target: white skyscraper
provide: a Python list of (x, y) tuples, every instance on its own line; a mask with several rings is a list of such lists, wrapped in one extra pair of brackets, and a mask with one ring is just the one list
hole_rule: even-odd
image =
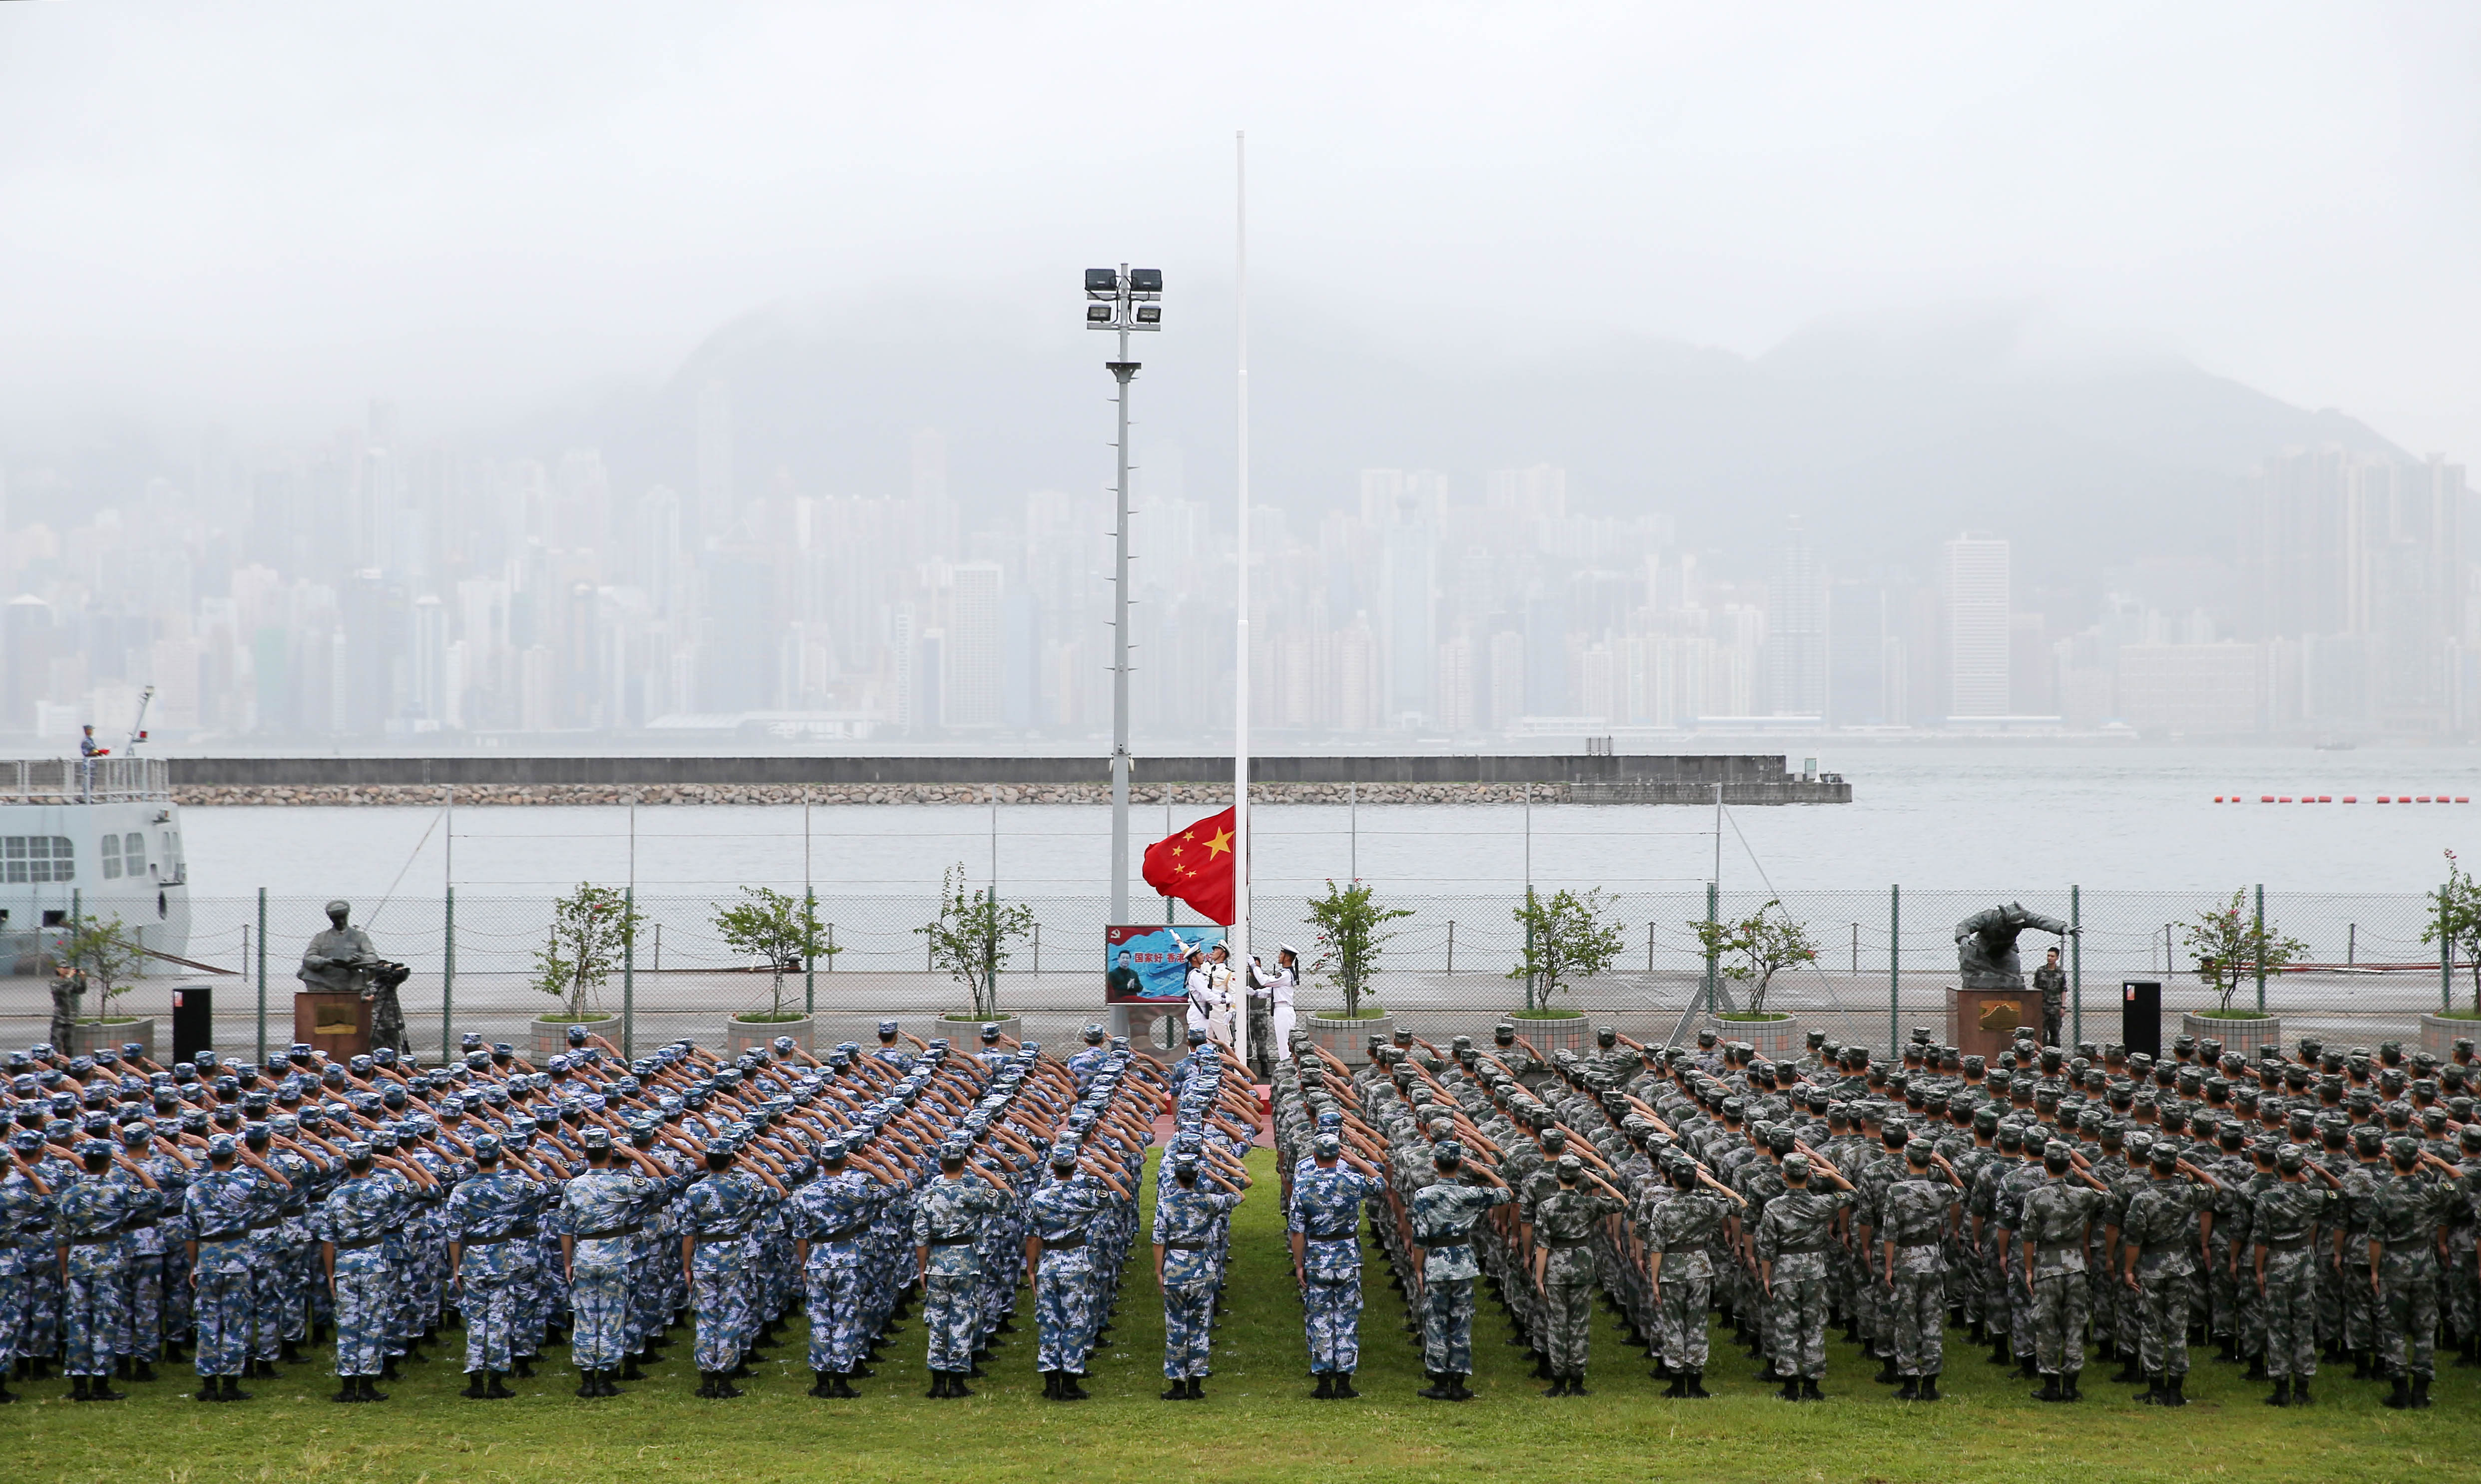
[(718, 538), (728, 530), (737, 512), (734, 467), (734, 430), (730, 391), (719, 381), (710, 381), (701, 389), (696, 402), (696, 518), (700, 539)]
[(998, 725), (1002, 716), (1001, 659), (1003, 570), (997, 562), (968, 562), (954, 566), (943, 661), (942, 724), (951, 727), (985, 727)]
[(1769, 707), (1774, 716), (1823, 716), (1827, 708), (1827, 593), (1805, 531), (1795, 517), (1778, 549), (1775, 576), (1769, 585), (1765, 648)]
[(2010, 660), (2011, 633), (2010, 549), (2007, 540), (1961, 534), (1943, 544), (1941, 575), (1946, 620), (1946, 645), (1948, 676), (1948, 715), (1960, 717), (1998, 716), (2010, 714)]

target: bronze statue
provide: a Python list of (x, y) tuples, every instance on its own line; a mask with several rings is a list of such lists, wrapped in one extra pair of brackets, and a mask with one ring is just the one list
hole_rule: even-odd
[(2028, 911), (2018, 902), (1978, 912), (1958, 924), (1955, 930), (1962, 988), (1976, 990), (2024, 990), (2024, 982), (2017, 947), (2018, 934), (2028, 928), (2064, 936), (2074, 930), (2066, 922)]
[(411, 1050), (397, 991), (411, 974), (407, 965), (379, 958), (368, 934), (349, 924), (350, 903), (336, 899), (326, 906), (331, 927), (315, 935), (307, 946), (297, 976), (312, 991), (354, 994), (373, 1004), (372, 1047), (390, 1047), (402, 1053)]

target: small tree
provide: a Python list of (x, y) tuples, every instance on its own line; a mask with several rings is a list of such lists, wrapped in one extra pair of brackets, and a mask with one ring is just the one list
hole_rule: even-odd
[(2259, 924), (2245, 901), (2245, 889), (2235, 891), (2227, 905), (2207, 910), (2184, 927), (2184, 943), (2197, 960), (2197, 975), (2217, 994), (2219, 1011), (2228, 1012), (2241, 980), (2259, 972), (2273, 974), (2309, 951), (2306, 943), (2278, 933), (2271, 924)]
[(1032, 906), (1022, 903), (1002, 906), (991, 893), (970, 891), (965, 870), (961, 864), (944, 872), (938, 919), (913, 931), (927, 938), (931, 961), (967, 987), (974, 1016), (986, 1020), (998, 1018), (996, 981), (1010, 957), (1010, 943), (1030, 937), (1036, 924)]
[(1725, 977), (1748, 986), (1745, 1009), (1752, 1014), (1763, 1013), (1763, 1002), (1773, 977), (1784, 970), (1818, 960), (1819, 949), (1803, 924), (1789, 917), (1778, 900), (1771, 899), (1747, 918), (1729, 923), (1691, 922), (1706, 955), (1716, 963)]
[(841, 950), (827, 947), (813, 898), (798, 898), (763, 887), (744, 887), (744, 900), (728, 907), (716, 903), (713, 924), (727, 945), (738, 953), (763, 958), (770, 971), (771, 998), (770, 1019), (784, 1020), (784, 980), (787, 970)]
[(1311, 971), (1342, 995), (1346, 1018), (1359, 1019), (1360, 1001), (1374, 975), (1384, 944), (1395, 935), (1384, 924), (1412, 916), (1413, 910), (1377, 905), (1372, 886), (1357, 881), (1342, 889), (1330, 878), (1325, 897), (1308, 901), (1309, 919), (1316, 929), (1317, 956)]
[(1528, 888), (1524, 903), (1514, 909), (1514, 915), (1526, 931), (1524, 956), (1507, 976), (1528, 979), (1527, 1009), (1549, 1006), (1553, 995), (1568, 987), (1570, 978), (1599, 975), (1618, 959), (1627, 947), (1622, 927), (1606, 917), (1610, 902), (1599, 887), (1579, 895), (1563, 889), (1545, 898)]
[(136, 933), (126, 927), (118, 915), (101, 919), (89, 917), (75, 920), (65, 947), (66, 959), (97, 991), (97, 1019), (112, 1017), (114, 999), (126, 992), (143, 968), (147, 952)]
[(545, 944), (535, 952), (534, 989), (564, 1002), (564, 1014), (576, 1021), (591, 1015), (591, 997), (621, 965), (641, 921), (623, 891), (582, 882), (575, 891), (555, 902)]
[(2462, 953), (2474, 977), (2474, 1011), (2481, 1014), (2481, 882), (2463, 871), (2454, 850), (2444, 851), (2449, 870), (2448, 881), (2428, 896), (2432, 906), (2431, 919), (2421, 937), (2424, 944), (2444, 941), (2452, 951)]

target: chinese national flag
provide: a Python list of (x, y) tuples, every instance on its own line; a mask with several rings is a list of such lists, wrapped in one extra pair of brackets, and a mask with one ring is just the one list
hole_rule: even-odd
[(1161, 895), (1182, 900), (1210, 922), (1229, 926), (1234, 920), (1235, 810), (1227, 810), (1200, 820), (1146, 847), (1141, 871), (1146, 883)]

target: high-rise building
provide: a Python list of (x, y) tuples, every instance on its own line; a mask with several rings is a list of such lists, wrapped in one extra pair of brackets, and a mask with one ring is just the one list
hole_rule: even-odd
[(738, 510), (735, 478), (735, 431), (730, 390), (719, 380), (708, 380), (697, 395), (695, 414), (696, 510), (697, 534), (702, 542), (721, 539), (728, 531)]
[(1828, 709), (1830, 630), (1827, 590), (1806, 533), (1795, 517), (1777, 548), (1774, 577), (1768, 585), (1765, 652), (1768, 709), (1774, 716), (1823, 716)]
[(1962, 534), (1943, 544), (1941, 572), (1947, 678), (1947, 715), (1956, 717), (2002, 716), (2011, 714), (2011, 633), (2010, 546), (2005, 539)]
[(1890, 685), (1891, 649), (1897, 642), (1890, 628), (1886, 588), (1878, 583), (1849, 580), (1836, 582), (1826, 592), (1827, 668), (1825, 716), (1831, 726), (1887, 725), (1901, 720), (1900, 695)]
[(1002, 721), (1002, 655), (1003, 570), (997, 562), (966, 562), (953, 568), (949, 620), (946, 625), (941, 672), (942, 724), (950, 729), (996, 727)]

